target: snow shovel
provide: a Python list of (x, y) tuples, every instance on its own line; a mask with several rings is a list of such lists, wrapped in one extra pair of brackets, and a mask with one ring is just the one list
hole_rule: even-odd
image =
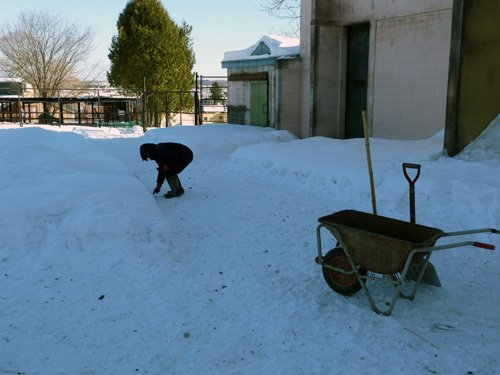
[[(434, 266), (429, 262), (426, 264), (423, 258), (414, 258), (408, 270), (406, 277), (408, 280), (417, 281), (423, 267), (426, 266), (425, 272), (422, 277), (421, 283), (440, 287), (441, 283)], [(419, 177), (421, 165), (410, 163), (403, 163), (403, 173), (409, 184), (410, 212), (410, 221), (412, 224), (416, 224), (415, 209), (415, 183)], [(417, 174), (412, 178), (408, 175), (407, 169), (415, 169)]]
[(373, 171), (372, 167), (369, 140), (367, 120), (366, 110), (362, 110), (362, 117), (364, 133), (366, 153), (370, 182), (371, 193), (372, 199), (372, 206), (373, 214), (377, 216), (376, 200), (374, 184), (373, 175)]

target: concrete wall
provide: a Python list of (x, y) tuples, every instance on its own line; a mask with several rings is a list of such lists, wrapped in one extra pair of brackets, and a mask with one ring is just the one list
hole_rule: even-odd
[(301, 127), (302, 123), (302, 91), (301, 79), (303, 74), (302, 67), (302, 61), (299, 59), (283, 59), (278, 61), (278, 72), (277, 85), (279, 88), (276, 92), (277, 94), (276, 103), (278, 103), (277, 114), (278, 118), (276, 122), (278, 129), (287, 130), (300, 137), (302, 136), (302, 131)]
[(343, 138), (345, 129), (344, 110), (345, 106), (346, 42), (346, 27), (352, 24), (370, 22), (369, 70), (368, 79), (367, 108), (371, 134), (380, 137), (410, 139), (426, 138), (444, 127), (446, 95), (446, 83), (448, 71), (451, 28), (451, 18), (452, 0), (311, 0), (310, 8), (303, 4), (301, 39), (301, 52), (305, 68), (303, 88), (309, 86), (310, 100), (316, 105), (309, 112), (308, 124), (302, 127), (303, 134), (309, 129), (309, 135), (319, 135)]
[[(355, 23), (372, 20), (376, 20), (402, 17), (412, 15), (433, 12), (445, 9), (451, 9), (452, 5), (452, 0), (334, 0), (336, 9), (341, 11), (341, 16), (342, 22), (346, 24)], [(332, 0), (319, 0), (326, 5)]]
[(316, 39), (318, 47), (314, 61), (316, 68), (314, 77), (316, 84), (314, 88), (314, 92), (316, 105), (314, 113), (314, 117), (315, 125), (311, 134), (332, 137), (342, 137), (344, 132), (344, 127), (340, 125), (344, 110), (343, 106), (345, 93), (343, 78), (340, 70), (343, 63), (343, 52), (340, 47), (343, 36), (341, 27), (328, 25), (317, 29), (317, 37)]
[(451, 9), (401, 17), (377, 20), (375, 24), (375, 51), (373, 76), (372, 115), (373, 137), (412, 139), (428, 138), (439, 130), (444, 129), (445, 119), (451, 24)]
[(500, 0), (454, 0), (454, 13), (452, 43), (452, 54), (450, 58), (450, 72), (445, 139), (445, 148), (450, 155), (454, 155), (462, 150), (469, 142), (477, 137), (481, 132), (500, 112)]
[(296, 135), (303, 138), (311, 135), (310, 123), (311, 109), (310, 103), (312, 98), (310, 97), (311, 91), (311, 65), (311, 12), (312, 0), (301, 0), (301, 18), (300, 41), (300, 53), (302, 65), (301, 90), (301, 102), (300, 125), (300, 130)]

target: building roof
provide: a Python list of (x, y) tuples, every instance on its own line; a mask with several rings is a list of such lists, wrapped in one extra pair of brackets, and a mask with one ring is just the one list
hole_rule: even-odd
[(20, 93), (20, 91), (24, 89), (24, 84), (22, 79), (18, 78), (4, 78), (0, 77), (0, 95), (3, 96), (13, 96), (17, 97)]
[(0, 77), (0, 82), (19, 82), (17, 83), (23, 82), (23, 79), (21, 78), (14, 78)]
[(264, 35), (254, 44), (247, 48), (242, 50), (230, 51), (224, 53), (224, 58), (222, 63), (241, 61), (267, 59), (272, 58), (297, 57), (300, 52), (300, 39), (273, 35)]

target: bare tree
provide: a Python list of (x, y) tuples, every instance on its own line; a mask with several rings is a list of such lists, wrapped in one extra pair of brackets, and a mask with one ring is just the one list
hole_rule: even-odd
[(93, 48), (93, 31), (89, 28), (82, 30), (77, 26), (64, 21), (60, 16), (48, 12), (32, 11), (33, 12), (22, 12), (15, 23), (5, 25), (0, 31), (0, 68), (8, 77), (19, 77), (32, 85), (35, 90), (35, 95), (44, 98), (55, 96), (59, 88), (75, 86), (75, 81), (95, 79), (98, 73), (96, 64), (89, 67), (85, 65)]
[(291, 27), (292, 28), (291, 33), (295, 36), (299, 36), (300, 30), (300, 14), (301, 0), (268, 0), (264, 3), (261, 3), (261, 9), (271, 15), (281, 19), (288, 19)]

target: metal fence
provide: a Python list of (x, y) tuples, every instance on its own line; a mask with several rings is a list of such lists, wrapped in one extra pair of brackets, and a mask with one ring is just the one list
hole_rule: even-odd
[(112, 126), (131, 125), (131, 123), (139, 123), (140, 118), (138, 114), (139, 98), (120, 96), (117, 91), (107, 88), (74, 88), (72, 89), (61, 89), (57, 91), (57, 95), (49, 98), (35, 97), (33, 90), (27, 89), (17, 95), (6, 95), (0, 96), (0, 122), (18, 122), (22, 124), (44, 124), (67, 125), (105, 125), (109, 124)]
[(121, 94), (115, 89), (102, 87), (71, 89), (61, 89), (57, 91), (57, 96), (46, 98), (35, 97), (34, 92), (26, 89), (16, 95), (0, 95), (0, 122), (18, 122), (22, 124), (86, 125), (91, 126), (127, 126), (140, 125), (144, 127), (164, 127), (178, 124), (183, 125), (199, 125), (205, 123), (227, 123), (227, 78), (223, 76), (203, 76), (195, 74), (195, 90), (185, 91), (171, 91), (153, 92), (145, 90), (136, 96), (126, 96)]

